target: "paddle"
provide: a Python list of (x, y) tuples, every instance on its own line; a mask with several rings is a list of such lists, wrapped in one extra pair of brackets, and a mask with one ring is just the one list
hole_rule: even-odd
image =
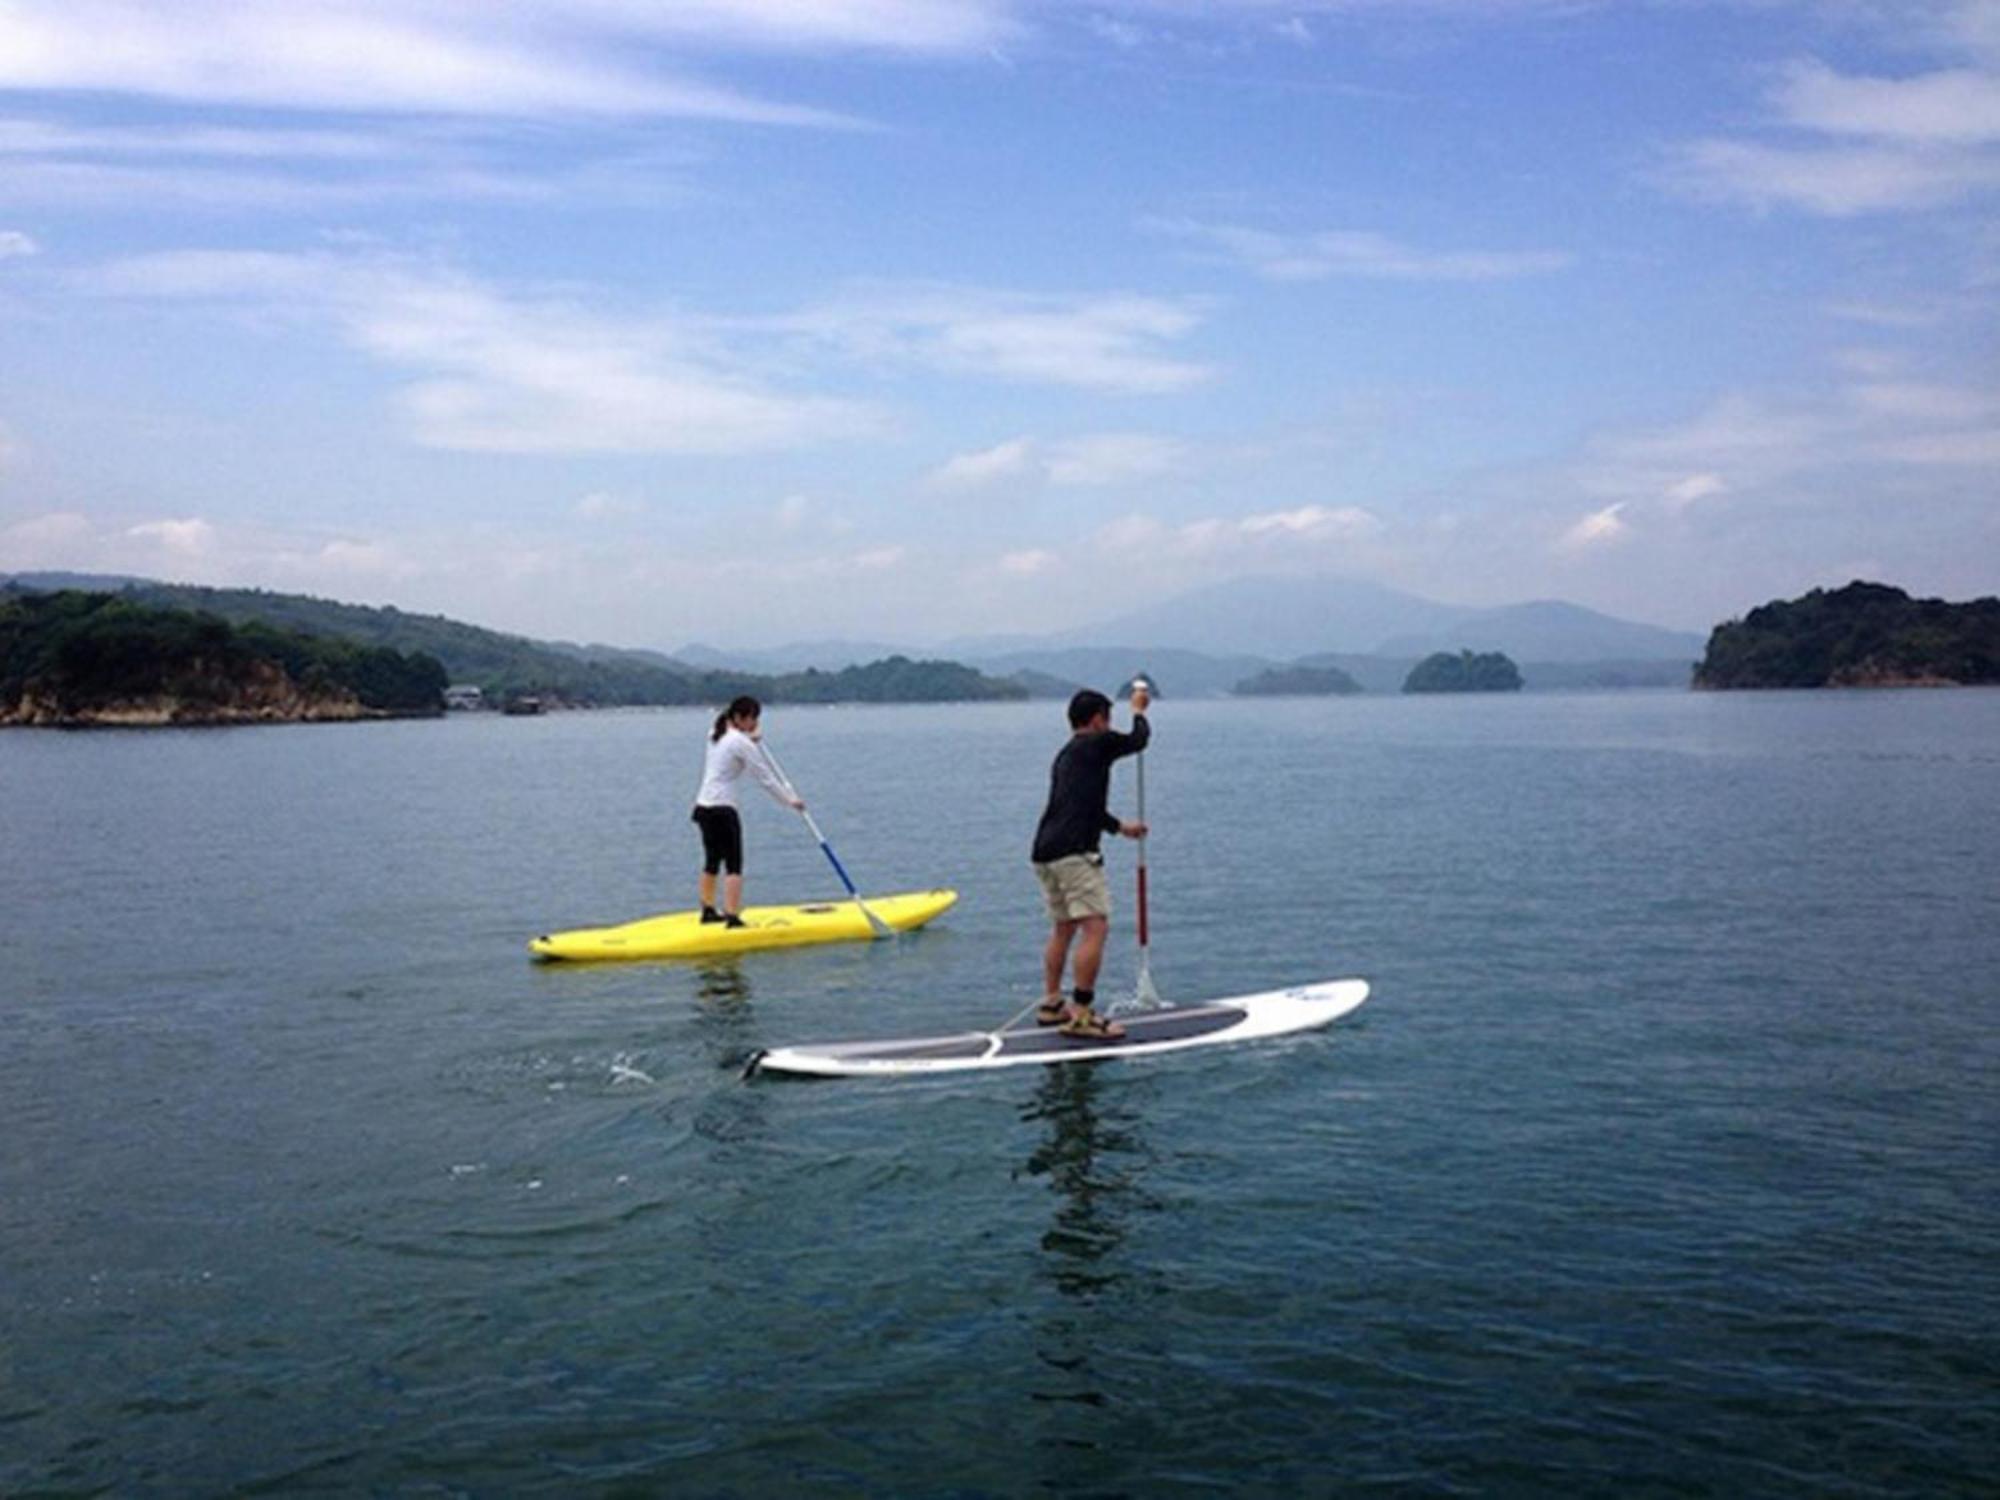
[[(1139, 967), (1133, 1003), (1137, 1008), (1160, 1009), (1166, 1003), (1156, 988), (1150, 972), (1150, 940), (1148, 890), (1147, 835), (1142, 833), (1138, 839), (1137, 880), (1137, 918)], [(1136, 820), (1142, 827), (1146, 824), (1145, 753), (1142, 749), (1136, 756), (1136, 789), (1137, 805)], [(1133, 680), (1132, 687), (1135, 691), (1143, 687), (1150, 697), (1152, 689), (1147, 679), (1141, 675)]]
[[(805, 825), (836, 872), (848, 893), (867, 919), (877, 938), (894, 936), (893, 929), (871, 910), (808, 810), (802, 806), (799, 811)], [(781, 782), (798, 798), (797, 790), (768, 744), (759, 740), (760, 750)]]

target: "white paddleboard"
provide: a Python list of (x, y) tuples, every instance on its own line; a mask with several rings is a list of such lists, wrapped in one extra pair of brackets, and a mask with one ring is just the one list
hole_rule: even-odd
[(1271, 1037), (1324, 1026), (1357, 1008), (1370, 993), (1366, 980), (1346, 979), (1119, 1017), (1127, 1035), (1116, 1041), (1067, 1037), (1051, 1026), (996, 1032), (972, 1031), (942, 1036), (781, 1047), (762, 1052), (751, 1060), (745, 1072), (828, 1077), (910, 1076), (1050, 1063), (1132, 1057)]

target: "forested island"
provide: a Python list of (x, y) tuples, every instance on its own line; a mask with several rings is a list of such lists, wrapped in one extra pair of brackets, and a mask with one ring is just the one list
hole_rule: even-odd
[(1523, 684), (1521, 674), (1513, 661), (1502, 652), (1477, 653), (1465, 649), (1456, 655), (1446, 652), (1435, 653), (1418, 662), (1401, 685), (1403, 693), (1455, 693), (1521, 691)]
[(66, 727), (348, 720), (441, 714), (446, 675), (441, 663), (427, 655), (314, 637), (255, 623), (240, 626), (203, 612), (147, 606), (116, 594), (67, 591), (48, 593), (0, 593), (0, 724)]
[(1266, 670), (1237, 683), (1231, 690), (1233, 695), (1247, 697), (1315, 696), (1349, 695), (1363, 692), (1362, 685), (1349, 673), (1337, 667), (1295, 664)]
[(830, 672), (814, 670), (774, 675), (693, 669), (657, 654), (545, 645), (444, 619), (253, 591), (141, 585), (118, 591), (46, 591), (0, 587), (0, 725), (152, 725), (343, 720), (440, 713), (447, 682), (476, 684), (488, 702), (564, 707), (716, 704), (746, 692), (775, 703), (928, 702), (1026, 698), (1029, 689), (950, 661), (917, 661), (900, 656)]
[(1772, 602), (1715, 628), (1692, 680), (1697, 689), (1726, 689), (2000, 684), (2000, 598), (1987, 597), (1956, 605), (1940, 599), (1915, 599), (1897, 587), (1856, 580), (1838, 590), (1814, 590), (1796, 600)]

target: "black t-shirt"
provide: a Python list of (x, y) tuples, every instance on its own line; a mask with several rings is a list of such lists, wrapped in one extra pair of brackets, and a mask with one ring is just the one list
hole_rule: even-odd
[(1116, 760), (1145, 749), (1151, 734), (1146, 716), (1135, 713), (1130, 734), (1108, 729), (1097, 734), (1075, 733), (1059, 752), (1052, 765), (1049, 801), (1036, 831), (1032, 861), (1044, 864), (1071, 855), (1098, 852), (1103, 833), (1119, 831), (1120, 822), (1107, 811), (1111, 767)]

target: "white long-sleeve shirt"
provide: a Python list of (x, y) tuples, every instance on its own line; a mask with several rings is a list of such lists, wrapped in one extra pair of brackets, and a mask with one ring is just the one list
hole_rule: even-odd
[(737, 788), (746, 770), (783, 806), (789, 807), (792, 795), (771, 767), (757, 743), (740, 730), (732, 726), (727, 728), (721, 738), (710, 742), (707, 748), (702, 783), (696, 799), (696, 806), (738, 807)]

